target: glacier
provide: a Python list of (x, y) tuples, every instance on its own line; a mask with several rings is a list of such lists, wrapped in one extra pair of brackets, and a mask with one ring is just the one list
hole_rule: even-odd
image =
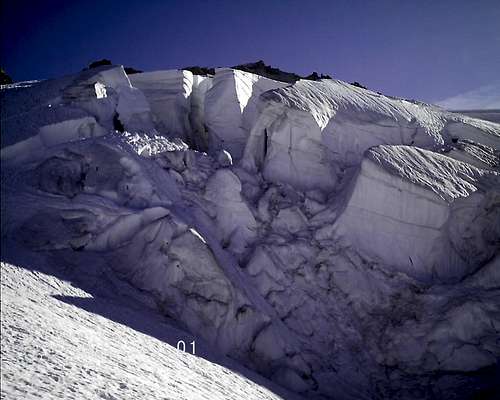
[[(233, 68), (218, 68), (213, 75), (198, 75), (185, 69), (126, 74), (122, 66), (103, 66), (57, 79), (4, 85), (0, 92), (2, 108), (2, 278), (26, 280), (25, 290), (7, 282), (7, 312), (2, 306), (2, 324), (16, 325), (19, 312), (34, 313), (30, 303), (15, 303), (15, 298), (39, 283), (21, 268), (31, 256), (37, 264), (76, 269), (72, 279), (79, 279), (98, 265), (145, 298), (156, 316), (161, 314), (235, 364), (262, 375), (271, 389), (287, 398), (350, 399), (387, 399), (465, 398), (493, 391), (500, 357), (500, 125), (424, 103), (386, 96), (333, 79), (283, 82)], [(31, 363), (14, 365), (2, 378), (2, 392), (10, 399), (29, 389), (15, 374), (35, 374)], [(229, 398), (274, 398), (240, 381), (241, 392), (225, 387)], [(33, 353), (37, 343), (18, 348), (7, 336), (9, 351)], [(131, 338), (119, 345), (137, 347)], [(174, 360), (176, 351), (163, 347)], [(96, 276), (92, 285), (103, 285)]]

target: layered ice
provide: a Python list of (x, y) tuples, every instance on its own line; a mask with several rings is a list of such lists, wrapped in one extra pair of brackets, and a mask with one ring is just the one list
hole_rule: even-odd
[(133, 86), (140, 89), (146, 97), (149, 103), (155, 119), (155, 126), (161, 134), (170, 138), (179, 138), (188, 143), (193, 147), (205, 151), (208, 147), (208, 138), (205, 123), (205, 98), (207, 91), (212, 87), (212, 76), (195, 75), (187, 70), (164, 70), (159, 71), (141, 73), (130, 75), (130, 79)]
[(193, 90), (193, 75), (190, 71), (182, 70), (167, 70), (141, 73), (130, 75), (129, 78), (133, 86), (141, 90), (149, 103), (152, 112), (155, 117), (156, 126), (159, 132), (170, 137), (179, 137), (183, 139), (187, 139), (186, 134), (191, 130), (189, 121), (190, 105), (190, 97)]
[(500, 240), (500, 210), (498, 206), (500, 191), (500, 177), (497, 172), (479, 169), (469, 164), (429, 151), (407, 146), (392, 146), (382, 145), (369, 150), (366, 154), (352, 188), (352, 192), (344, 211), (335, 224), (335, 234), (347, 238), (355, 247), (385, 265), (425, 281), (456, 281), (473, 272), (494, 255)]
[(243, 71), (227, 68), (217, 69), (212, 86), (205, 96), (205, 119), (211, 148), (228, 150), (235, 159), (241, 158), (249, 133), (259, 113), (259, 97), (264, 91), (285, 86), (286, 84)]
[(365, 151), (371, 147), (386, 144), (415, 146), (438, 151), (456, 139), (468, 139), (499, 149), (500, 129), (497, 124), (445, 112), (438, 108), (424, 104), (385, 96), (335, 80), (308, 81), (301, 80), (291, 86), (268, 91), (260, 97), (267, 104), (253, 128), (245, 150), (244, 164), (250, 169), (260, 168), (269, 181), (289, 183), (306, 190), (320, 187), (327, 190), (333, 189), (338, 179), (338, 168), (346, 168), (359, 164)]

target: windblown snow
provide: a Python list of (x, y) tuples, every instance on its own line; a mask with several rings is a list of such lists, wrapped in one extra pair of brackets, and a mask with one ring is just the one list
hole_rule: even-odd
[[(2, 86), (2, 241), (7, 254), (2, 270), (2, 397), (30, 399), (43, 392), (55, 397), (160, 398), (292, 398), (293, 391), (303, 398), (334, 399), (462, 399), (493, 393), (500, 366), (500, 125), (423, 103), (385, 96), (332, 79), (285, 83), (230, 68), (217, 69), (214, 76), (201, 76), (185, 70), (147, 72), (127, 76), (121, 66), (105, 66), (53, 80)], [(148, 327), (165, 316), (180, 325), (183, 333), (161, 324), (169, 338), (188, 332), (207, 345), (201, 358), (178, 353), (166, 338), (145, 336), (132, 317), (117, 325), (110, 310), (100, 316), (83, 301), (65, 301), (61, 296), (87, 298), (105, 276), (97, 275), (81, 289), (70, 286), (56, 271), (72, 264), (72, 280), (79, 281), (98, 264), (114, 279), (150, 300)], [(50, 269), (35, 273), (23, 260), (30, 254)], [(243, 365), (256, 373), (243, 369), (252, 381), (233, 373)], [(127, 296), (110, 294), (112, 301), (122, 306)], [(228, 358), (229, 370), (210, 361)]]
[[(256, 375), (213, 353), (203, 342), (169, 323), (139, 301), (142, 295), (132, 288), (109, 279), (104, 271), (94, 270), (95, 275), (87, 273), (86, 280), (100, 280), (92, 285), (95, 292), (90, 293), (58, 276), (70, 277), (69, 272), (47, 267), (43, 272), (2, 262), (2, 398), (38, 399), (41, 395), (46, 399), (80, 399), (84, 398), (131, 399), (145, 398), (152, 399), (258, 399), (275, 400), (294, 396), (276, 388)], [(178, 340), (190, 341), (197, 340), (198, 350), (202, 357), (178, 350), (176, 346)], [(274, 394), (262, 384), (267, 384), (282, 395)]]

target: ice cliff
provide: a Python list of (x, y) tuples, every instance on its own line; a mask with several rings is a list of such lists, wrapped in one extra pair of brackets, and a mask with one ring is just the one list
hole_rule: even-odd
[(24, 252), (36, 252), (64, 264), (69, 256), (83, 267), (93, 260), (104, 261), (115, 273), (152, 297), (158, 309), (229, 356), (305, 398), (344, 399), (383, 399), (465, 398), (492, 390), (494, 374), (499, 372), (500, 290), (500, 125), (417, 102), (385, 96), (333, 79), (284, 83), (233, 68), (215, 69), (215, 75), (201, 76), (186, 70), (138, 73), (128, 77), (121, 66), (104, 66), (59, 79), (3, 86), (1, 91), (2, 117), (2, 241)]

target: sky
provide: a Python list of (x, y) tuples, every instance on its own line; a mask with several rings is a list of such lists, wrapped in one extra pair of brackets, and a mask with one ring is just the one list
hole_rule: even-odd
[(15, 81), (51, 78), (79, 71), (96, 59), (107, 58), (116, 63), (148, 71), (193, 66), (229, 66), (260, 60), (285, 70), (305, 75), (315, 71), (351, 82), (358, 81), (369, 88), (386, 94), (433, 102), (476, 89), (499, 79), (500, 73), (500, 0), (232, 0), (226, 1), (128, 0), (43, 0), (1, 0), (0, 5), (0, 64)]

